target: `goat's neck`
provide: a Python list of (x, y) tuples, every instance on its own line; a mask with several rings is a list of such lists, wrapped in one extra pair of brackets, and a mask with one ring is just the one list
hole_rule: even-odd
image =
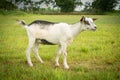
[(84, 31), (84, 30), (81, 23), (79, 22), (76, 23), (71, 25), (71, 28), (73, 37), (76, 37), (80, 32)]

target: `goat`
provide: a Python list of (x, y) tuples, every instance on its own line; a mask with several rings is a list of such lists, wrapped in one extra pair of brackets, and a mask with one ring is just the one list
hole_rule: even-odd
[(40, 20), (33, 21), (33, 22), (27, 25), (24, 21), (20, 20), (19, 22), (24, 26), (27, 31), (28, 36), (29, 40), (29, 42), (26, 52), (27, 61), (29, 65), (29, 66), (33, 66), (32, 62), (31, 61), (30, 55), (32, 48), (34, 48), (33, 50), (36, 57), (42, 64), (43, 62), (43, 61), (39, 55), (38, 50), (38, 48), (39, 44), (52, 45), (59, 45), (58, 51), (56, 57), (55, 62), (55, 66), (59, 66), (59, 57), (62, 52), (63, 56), (63, 64), (65, 69), (69, 69), (69, 67), (67, 63), (67, 50), (66, 52), (67, 47), (80, 32), (87, 30), (91, 30), (95, 31), (97, 29), (95, 23), (94, 25), (94, 20), (95, 22), (96, 18), (88, 18), (83, 16), (80, 20), (80, 21), (74, 24), (60, 23), (56, 23)]

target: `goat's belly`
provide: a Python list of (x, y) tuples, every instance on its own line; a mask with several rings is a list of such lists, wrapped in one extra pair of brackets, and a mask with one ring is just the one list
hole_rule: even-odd
[(41, 44), (52, 45), (59, 44), (59, 41), (60, 37), (55, 35), (48, 34), (44, 35), (46, 34), (42, 35), (39, 35), (35, 38), (38, 39)]
[(55, 38), (51, 36), (47, 38), (44, 39), (47, 41), (53, 44), (59, 44), (59, 39), (57, 38)]
[(55, 45), (59, 44), (59, 41), (58, 40), (54, 40), (46, 38), (38, 38), (36, 39), (37, 41), (38, 42), (41, 44), (48, 45)]
[(50, 44), (48, 45), (53, 44), (51, 45), (55, 44), (59, 44), (59, 37), (54, 34), (54, 35), (49, 33), (46, 31), (42, 32), (36, 32), (36, 34), (34, 34), (34, 36), (37, 40), (39, 43), (44, 44)]
[(43, 39), (37, 39), (35, 40), (41, 44), (48, 45), (55, 45), (57, 44), (47, 41), (49, 40)]

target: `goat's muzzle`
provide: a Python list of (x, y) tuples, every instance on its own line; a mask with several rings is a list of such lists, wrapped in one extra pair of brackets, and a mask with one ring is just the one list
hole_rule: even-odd
[(96, 31), (97, 27), (96, 26), (91, 30)]

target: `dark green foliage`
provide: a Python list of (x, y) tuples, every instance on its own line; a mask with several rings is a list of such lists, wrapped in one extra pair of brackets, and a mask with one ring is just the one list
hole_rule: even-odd
[(11, 4), (13, 3), (5, 0), (0, 0), (0, 9), (7, 10), (13, 10), (17, 8), (14, 4)]
[(61, 12), (73, 12), (75, 7), (78, 5), (82, 5), (82, 4), (81, 0), (55, 0), (55, 1), (58, 7), (59, 6), (61, 10)]
[(115, 6), (117, 5), (118, 1), (119, 0), (94, 0), (92, 4), (92, 8), (95, 10), (98, 10), (103, 12), (107, 12), (112, 11)]
[(61, 12), (72, 12), (74, 9), (75, 5), (74, 4), (74, 0), (55, 0), (57, 5), (61, 8)]

